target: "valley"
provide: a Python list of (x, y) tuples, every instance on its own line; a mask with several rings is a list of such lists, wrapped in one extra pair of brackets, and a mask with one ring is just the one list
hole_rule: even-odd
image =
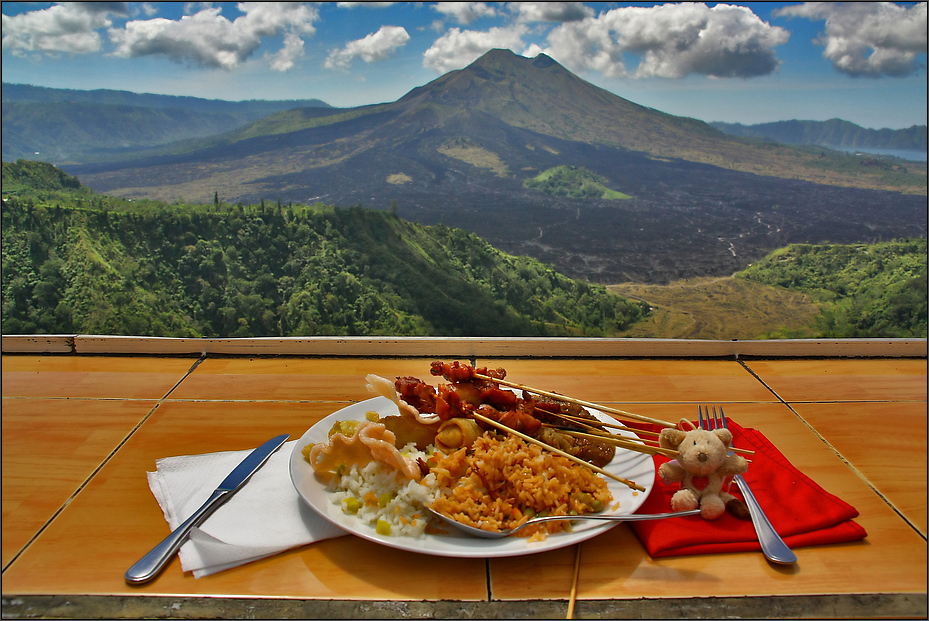
[[(793, 244), (777, 249), (731, 276), (676, 279), (664, 285), (626, 282), (608, 287), (566, 277), (548, 264), (499, 251), (477, 235), (443, 224), (425, 226), (405, 221), (391, 211), (259, 201), (251, 205), (167, 203), (99, 195), (50, 164), (24, 161), (3, 165), (3, 327), (5, 333), (94, 333), (170, 336), (251, 336), (324, 334), (611, 336), (649, 338), (724, 339), (925, 336), (927, 310), (926, 237), (871, 244)], [(545, 252), (549, 237), (559, 239), (568, 222), (582, 220), (584, 211), (562, 210), (561, 221), (539, 229), (532, 241)], [(719, 240), (728, 244), (720, 256), (738, 258), (737, 240)], [(577, 255), (591, 268), (597, 258), (580, 248)], [(758, 217), (754, 221), (770, 233), (778, 229)]]
[(765, 338), (808, 338), (816, 336), (815, 321), (821, 310), (808, 295), (791, 290), (764, 285), (741, 278), (729, 277), (697, 278), (673, 282), (667, 285), (650, 285), (627, 283), (609, 286), (608, 289), (625, 297), (650, 302), (652, 313), (621, 336), (635, 338), (701, 339), (723, 340)]

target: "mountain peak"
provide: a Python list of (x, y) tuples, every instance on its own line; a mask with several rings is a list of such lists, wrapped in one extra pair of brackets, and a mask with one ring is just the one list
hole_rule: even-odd
[(465, 70), (477, 70), (481, 69), (493, 72), (501, 72), (510, 74), (521, 73), (533, 69), (547, 69), (554, 66), (559, 69), (564, 70), (556, 61), (542, 52), (532, 59), (515, 53), (508, 49), (492, 49), (471, 63)]
[[(443, 118), (459, 115), (464, 110), (488, 114), (509, 125), (564, 139), (605, 144), (622, 144), (624, 136), (632, 133), (623, 127), (627, 121), (635, 127), (642, 127), (644, 108), (595, 86), (572, 73), (548, 55), (540, 54), (533, 58), (521, 56), (507, 49), (492, 49), (464, 68), (447, 73), (426, 85), (411, 91), (396, 103), (413, 115), (424, 106), (434, 115), (439, 109)], [(642, 150), (649, 143), (644, 139), (628, 146)], [(665, 117), (661, 113), (651, 112), (652, 116)]]

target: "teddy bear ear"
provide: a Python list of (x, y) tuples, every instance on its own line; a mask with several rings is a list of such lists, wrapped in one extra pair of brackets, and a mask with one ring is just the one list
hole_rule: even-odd
[(731, 433), (728, 429), (720, 428), (713, 431), (723, 443), (727, 449), (730, 447), (733, 438)]
[(686, 433), (678, 429), (670, 428), (661, 429), (659, 436), (659, 446), (666, 448), (677, 449), (680, 444), (686, 435)]

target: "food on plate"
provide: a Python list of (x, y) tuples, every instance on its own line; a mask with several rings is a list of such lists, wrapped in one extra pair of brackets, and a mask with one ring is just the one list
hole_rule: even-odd
[(363, 466), (374, 461), (380, 462), (393, 468), (409, 479), (419, 479), (422, 475), (418, 462), (410, 457), (404, 455), (395, 447), (395, 436), (384, 424), (367, 420), (360, 423), (355, 427), (351, 436), (339, 431), (330, 434), (328, 442), (311, 445), (304, 448), (304, 456), (317, 473), (338, 473), (338, 469), (358, 465)]
[[(338, 421), (329, 432), (328, 442), (306, 446), (304, 456), (316, 472), (327, 479), (333, 502), (382, 534), (420, 536), (433, 526), (442, 529), (423, 509), (424, 505), (466, 524), (490, 530), (511, 529), (538, 515), (577, 515), (601, 511), (613, 499), (605, 479), (592, 470), (611, 462), (616, 448), (593, 437), (579, 438), (560, 432), (558, 428), (604, 429), (598, 420), (579, 406), (500, 387), (507, 372), (438, 361), (431, 363), (430, 373), (449, 382), (432, 386), (415, 377), (399, 377), (394, 381), (371, 374), (365, 377), (368, 389), (391, 400), (398, 406), (398, 415), (381, 417), (370, 411), (364, 421)], [(517, 534), (541, 541), (547, 534), (571, 529), (571, 520), (558, 520), (527, 528)], [(531, 442), (540, 441), (568, 454), (560, 455)], [(567, 414), (584, 420), (580, 424), (558, 416)], [(567, 457), (583, 459), (592, 465), (575, 462)]]
[[(610, 462), (615, 454), (615, 446), (592, 438), (578, 438), (561, 432), (552, 426), (570, 426), (581, 431), (588, 431), (591, 427), (602, 432), (604, 427), (581, 406), (531, 394), (525, 391), (519, 393), (501, 387), (497, 380), (505, 380), (506, 369), (489, 370), (485, 367), (476, 368), (456, 361), (449, 363), (434, 361), (429, 369), (432, 376), (440, 376), (449, 382), (434, 387), (415, 377), (398, 377), (391, 387), (396, 394), (394, 400), (402, 403), (401, 412), (405, 414), (410, 407), (419, 413), (417, 420), (435, 415), (440, 421), (473, 420), (475, 412), (491, 420), (528, 435), (600, 467)], [(377, 383), (381, 395), (389, 391), (384, 383), (390, 380), (369, 375), (366, 379), (370, 388)], [(589, 423), (586, 429), (559, 417), (559, 413), (587, 419)], [(487, 428), (480, 423), (474, 423), (482, 428)]]
[(355, 465), (344, 471), (330, 481), (328, 488), (332, 493), (331, 501), (347, 514), (354, 514), (356, 518), (374, 528), (377, 533), (382, 535), (419, 537), (426, 533), (434, 518), (428, 516), (422, 507), (430, 503), (436, 492), (436, 476), (430, 473), (418, 480), (407, 479), (396, 470), (380, 462), (373, 461), (363, 466)]
[[(430, 472), (436, 476), (439, 491), (431, 508), (465, 524), (488, 530), (498, 531), (513, 528), (538, 515), (578, 515), (601, 511), (613, 499), (606, 482), (589, 469), (513, 436), (501, 436), (488, 432), (475, 441), (471, 451), (461, 449), (439, 460)], [(558, 520), (530, 526), (516, 534), (535, 540), (544, 539), (545, 535), (570, 528), (570, 520)]]
[[(587, 437), (578, 437), (561, 432), (551, 427), (543, 427), (536, 437), (543, 442), (602, 468), (615, 457), (615, 446), (610, 444)], [(586, 425), (598, 431), (603, 431), (603, 427), (598, 420), (579, 405), (551, 400), (543, 399), (537, 399), (535, 403), (536, 414), (543, 422), (558, 425), (565, 425), (565, 419), (559, 417), (558, 414), (568, 415), (575, 419), (582, 419), (587, 422), (581, 424), (575, 422), (571, 425), (580, 425), (581, 429)]]
[(424, 425), (411, 416), (398, 415), (381, 417), (379, 422), (383, 423), (396, 436), (395, 444), (399, 449), (411, 443), (415, 444), (416, 448), (421, 451), (425, 451), (428, 447), (434, 443), (440, 427), (436, 425)]
[(401, 415), (406, 415), (414, 417), (419, 422), (425, 424), (435, 424), (440, 422), (440, 418), (433, 412), (424, 411), (422, 412), (412, 405), (408, 403), (402, 398), (395, 385), (395, 383), (386, 378), (381, 377), (374, 374), (370, 374), (365, 377), (367, 384), (367, 389), (371, 392), (385, 397), (396, 403), (400, 411)]
[(483, 430), (479, 426), (473, 419), (455, 418), (442, 423), (435, 435), (435, 447), (444, 452), (450, 452), (462, 448), (468, 447), (479, 437), (483, 434)]

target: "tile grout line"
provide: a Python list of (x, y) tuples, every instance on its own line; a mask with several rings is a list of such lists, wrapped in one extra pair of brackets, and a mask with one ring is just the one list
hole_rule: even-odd
[(165, 394), (159, 398), (148, 412), (86, 478), (78, 487), (30, 538), (23, 546), (3, 567), (1, 573), (5, 573), (15, 562), (70, 504), (98, 473), (154, 413), (168, 397), (198, 366), (207, 357), (204, 353)]
[[(927, 542), (927, 537), (912, 520), (905, 515), (855, 466), (832, 444), (807, 421), (788, 401), (784, 399), (741, 359), (737, 359), (741, 366), (768, 390), (785, 406), (789, 409), (800, 422), (819, 438), (822, 443), (835, 455), (876, 495), (893, 511), (905, 521), (923, 540)], [(822, 402), (818, 401), (804, 401), (796, 403), (847, 403), (839, 401)], [(878, 402), (894, 402), (888, 400)]]

